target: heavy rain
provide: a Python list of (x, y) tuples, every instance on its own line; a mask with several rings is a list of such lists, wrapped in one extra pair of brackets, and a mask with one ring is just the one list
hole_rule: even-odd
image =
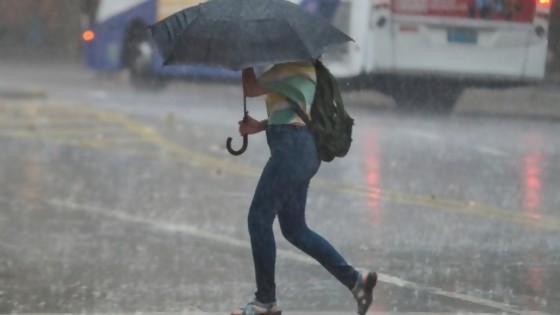
[[(257, 208), (255, 192), (265, 165), (270, 169), (276, 153), (273, 122), (280, 110), (291, 110), (285, 95), (265, 89), (267, 95), (246, 95), (246, 110), (265, 131), (249, 135), (247, 151), (235, 157), (225, 146), (229, 137), (234, 151), (241, 148), (240, 122), (244, 117), (245, 69), (252, 68), (262, 90), (273, 64), (283, 62), (313, 63), (292, 58), (265, 63), (256, 59), (284, 49), (311, 45), (311, 41), (297, 40), (295, 30), (280, 43), (270, 40), (280, 27), (285, 29), (318, 19), (333, 26), (353, 40), (312, 50), (336, 78), (346, 111), (354, 120), (350, 150), (345, 156), (323, 163), (311, 180), (304, 205), (307, 226), (327, 240), (355, 270), (376, 272), (377, 280), (368, 314), (560, 314), (560, 0), (289, 0), (310, 18), (285, 22), (270, 4), (265, 17), (251, 19), (275, 23), (239, 27), (217, 15), (206, 26), (213, 39), (203, 44), (199, 17), (188, 21), (194, 37), (176, 34), (184, 54), (195, 52), (208, 59), (219, 54), (221, 63), (188, 62), (189, 56), (174, 56), (175, 65), (163, 66), (169, 59), (148, 28), (185, 9), (196, 10), (203, 0), (0, 0), (0, 314), (228, 314), (251, 301), (262, 299), (265, 289), (257, 287), (253, 245), (250, 209)], [(274, 207), (273, 200), (293, 187), (303, 172), (295, 167), (260, 180), (273, 188), (261, 210), (279, 215), (272, 225), (275, 237), (275, 305), (284, 314), (356, 315), (358, 295), (292, 241), (287, 232), (296, 222), (280, 224), (293, 207)], [(283, 159), (298, 165), (317, 160), (314, 151), (291, 151)], [(260, 13), (246, 4), (256, 0), (229, 0), (230, 12)], [(226, 48), (221, 36), (247, 38), (244, 51)], [(289, 130), (312, 140), (310, 128), (303, 123)], [(301, 33), (325, 36), (325, 28), (306, 27)], [(249, 61), (233, 71), (225, 65), (244, 59)], [(299, 118), (292, 111), (284, 123), (293, 125)], [(254, 305), (244, 310), (278, 314)], [(306, 80), (318, 86), (318, 71)]]

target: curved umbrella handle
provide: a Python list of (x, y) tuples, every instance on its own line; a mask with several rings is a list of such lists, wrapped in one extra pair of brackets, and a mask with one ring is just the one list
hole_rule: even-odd
[[(248, 135), (243, 135), (243, 143), (241, 149), (237, 150), (233, 150), (231, 146), (232, 138), (230, 137), (228, 138), (226, 143), (226, 147), (229, 153), (234, 156), (238, 156), (244, 153), (246, 150), (248, 146)], [(248, 114), (246, 100), (245, 89), (243, 89), (243, 107), (244, 113), (243, 118), (243, 122), (246, 122), (248, 119)]]
[(233, 150), (231, 146), (232, 139), (230, 136), (227, 140), (226, 146), (229, 153), (235, 156), (238, 156), (244, 153), (246, 150), (248, 146), (248, 135), (244, 135), (243, 138), (243, 144), (240, 150)]

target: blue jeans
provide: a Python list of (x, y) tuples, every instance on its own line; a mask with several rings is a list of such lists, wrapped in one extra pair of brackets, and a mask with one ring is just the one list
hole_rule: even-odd
[(289, 125), (270, 125), (267, 131), (267, 141), (271, 152), (271, 156), (263, 171), (255, 192), (248, 216), (248, 223), (253, 255), (257, 288), (256, 299), (262, 303), (271, 303), (276, 302), (275, 287), (275, 271), (276, 249), (273, 227), (274, 218), (278, 216), (282, 233), (287, 240), (301, 250), (316, 260), (330, 272), (333, 276), (350, 289), (354, 287), (359, 273), (338, 253), (328, 241), (308, 228), (305, 219), (305, 211), (308, 188), (311, 179), (319, 169), (320, 164), (312, 137), (306, 128), (297, 127)]

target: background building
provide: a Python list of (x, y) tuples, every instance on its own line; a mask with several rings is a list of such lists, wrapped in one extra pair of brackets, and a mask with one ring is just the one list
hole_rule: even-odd
[(27, 58), (71, 58), (75, 59), (79, 57), (80, 37), (81, 1), (71, 0), (0, 0), (0, 55), (4, 58), (11, 57), (16, 58), (20, 57)]

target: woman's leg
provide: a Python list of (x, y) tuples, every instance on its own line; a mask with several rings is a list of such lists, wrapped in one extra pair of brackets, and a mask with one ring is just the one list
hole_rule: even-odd
[(308, 228), (305, 217), (305, 211), (309, 180), (295, 190), (294, 194), (284, 203), (278, 214), (280, 226), (283, 234), (288, 241), (307, 254), (316, 260), (337, 279), (343, 284), (351, 290), (355, 285), (359, 275), (358, 271), (347, 263), (346, 261), (330, 243), (324, 238)]
[(255, 275), (257, 287), (256, 300), (262, 303), (273, 303), (276, 301), (275, 288), (275, 272), (276, 250), (275, 240), (273, 230), (273, 223), (278, 211), (292, 193), (293, 187), (297, 187), (302, 181), (301, 176), (295, 176), (291, 171), (293, 170), (292, 161), (283, 158), (271, 157), (267, 163), (264, 169), (256, 189), (250, 208), (248, 218), (248, 224), (255, 270)]
[(248, 218), (248, 226), (253, 257), (257, 290), (255, 294), (256, 300), (262, 303), (272, 303), (276, 301), (275, 290), (275, 272), (276, 250), (275, 240), (273, 232), (273, 224), (280, 201), (274, 185), (274, 178), (278, 170), (274, 160), (270, 159), (264, 169), (256, 189), (250, 208)]
[[(358, 302), (359, 315), (364, 315), (371, 303), (371, 295), (375, 282), (365, 281), (377, 276), (373, 273), (367, 273), (363, 279), (355, 269), (346, 262), (330, 243), (307, 227), (305, 220), (305, 209), (309, 182), (319, 168), (320, 162), (317, 157), (313, 141), (309, 133), (292, 131), (276, 132), (269, 130), (267, 136), (272, 156), (265, 167), (258, 184), (249, 213), (248, 222), (254, 261), (257, 284), (256, 300), (267, 307), (267, 312), (272, 313), (276, 310), (275, 281), (274, 274), (275, 270), (276, 248), (272, 227), (275, 216), (278, 214), (282, 231), (289, 241), (318, 261), (342, 283), (350, 289)], [(249, 308), (260, 313), (262, 309), (257, 309), (249, 304)]]
[(308, 182), (296, 191), (294, 195), (289, 198), (278, 214), (280, 224), (283, 234), (287, 240), (306, 253), (315, 259), (336, 278), (351, 291), (358, 304), (358, 314), (362, 315), (366, 314), (373, 300), (373, 290), (377, 282), (377, 274), (374, 272), (359, 272), (354, 268), (348, 264), (345, 260), (328, 241), (308, 228), (305, 219), (305, 208), (309, 183)]
[(255, 271), (257, 287), (256, 298), (260, 303), (270, 303), (275, 302), (275, 271), (276, 249), (273, 231), (273, 222), (278, 212), (297, 188), (305, 183), (308, 185), (310, 179), (317, 170), (319, 165), (312, 137), (306, 130), (287, 129), (271, 126), (267, 132), (267, 139), (271, 152), (271, 156), (263, 171), (255, 192), (249, 212), (248, 221)]

